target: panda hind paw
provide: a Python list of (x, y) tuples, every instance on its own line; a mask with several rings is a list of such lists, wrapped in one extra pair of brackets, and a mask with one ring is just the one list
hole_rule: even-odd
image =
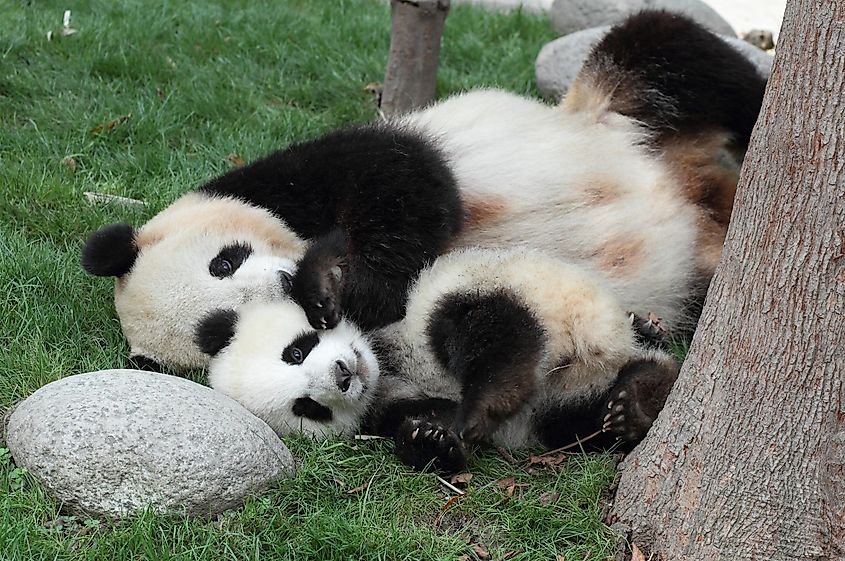
[(655, 420), (643, 410), (631, 388), (616, 388), (611, 394), (606, 404), (602, 427), (602, 431), (615, 436), (627, 447), (633, 447), (643, 439)]
[(416, 419), (406, 419), (402, 424), (397, 432), (395, 439), (395, 451), (400, 460), (418, 470), (434, 469), (436, 471), (446, 473), (455, 473), (465, 468), (467, 459), (465, 447), (459, 436), (450, 428), (436, 421)]

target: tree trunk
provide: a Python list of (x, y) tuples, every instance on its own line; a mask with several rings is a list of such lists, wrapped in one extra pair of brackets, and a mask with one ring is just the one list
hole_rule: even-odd
[(434, 100), (441, 39), (444, 24), (450, 5), (450, 0), (391, 0), (391, 8), (392, 20), (390, 49), (381, 103), (381, 108), (386, 115), (401, 113), (424, 105)]
[(728, 238), (690, 352), (667, 405), (647, 438), (622, 464), (622, 474), (610, 519), (628, 534), (631, 543), (663, 560), (776, 560), (845, 559), (845, 256), (845, 1), (790, 0), (773, 70), (758, 123), (744, 164)]

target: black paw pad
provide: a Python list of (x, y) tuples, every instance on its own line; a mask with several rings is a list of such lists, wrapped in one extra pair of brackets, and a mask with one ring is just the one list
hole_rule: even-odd
[(453, 430), (437, 422), (433, 422), (417, 419), (407, 419), (402, 424), (397, 432), (395, 439), (395, 452), (402, 461), (416, 469), (420, 470), (432, 468), (436, 471), (447, 473), (457, 472), (465, 468), (467, 459), (466, 451), (460, 438)]
[(654, 417), (647, 414), (640, 405), (630, 388), (617, 388), (611, 394), (605, 406), (602, 429), (603, 431), (615, 436), (625, 444), (632, 447), (643, 439), (654, 421)]

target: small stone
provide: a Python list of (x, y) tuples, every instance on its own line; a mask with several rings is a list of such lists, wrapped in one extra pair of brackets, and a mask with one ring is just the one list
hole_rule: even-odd
[[(576, 32), (557, 39), (545, 45), (539, 53), (535, 63), (535, 75), (538, 89), (543, 97), (556, 101), (560, 100), (566, 92), (592, 49), (609, 30), (611, 26), (604, 26)], [(773, 57), (767, 53), (734, 36), (719, 37), (744, 55), (756, 68), (761, 75), (767, 78), (771, 72)]]
[(154, 511), (207, 517), (240, 505), (246, 496), (263, 491), (275, 480), (293, 473), (293, 458), (269, 426), (227, 396), (185, 379), (157, 373), (129, 370), (106, 370), (67, 377), (42, 387), (18, 405), (9, 418), (5, 440), (17, 465), (28, 469), (70, 512), (112, 518), (136, 514), (149, 505)]
[(748, 43), (763, 50), (769, 50), (774, 48), (773, 32), (766, 30), (756, 29), (748, 32), (743, 35), (742, 39)]
[(732, 36), (736, 36), (736, 32), (728, 22), (702, 0), (554, 0), (549, 15), (553, 28), (562, 35), (585, 29), (618, 23), (630, 15), (645, 9), (662, 9), (686, 15), (717, 34)]

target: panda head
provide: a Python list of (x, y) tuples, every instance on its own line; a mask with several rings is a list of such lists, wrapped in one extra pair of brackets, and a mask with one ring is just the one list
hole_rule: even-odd
[(235, 307), (247, 301), (270, 301), (282, 298), (289, 289), (296, 262), (304, 252), (305, 244), (279, 220), (266, 210), (232, 198), (189, 193), (159, 213), (137, 231), (125, 224), (112, 224), (93, 233), (82, 249), (82, 267), (94, 276), (115, 276), (115, 307), (134, 360), (143, 363), (155, 363), (179, 369), (201, 367), (209, 360), (194, 342), (194, 329), (198, 321), (214, 309)]
[(302, 432), (318, 437), (333, 435), (350, 435), (358, 428), (372, 400), (380, 373), (377, 360), (366, 337), (354, 324), (343, 319), (334, 329), (317, 331), (311, 327), (303, 310), (290, 300), (262, 304), (254, 303), (242, 306), (237, 310), (216, 310), (199, 322), (196, 332), (196, 344), (212, 357), (208, 370), (208, 379), (213, 388), (233, 398), (266, 422), (280, 435)]

